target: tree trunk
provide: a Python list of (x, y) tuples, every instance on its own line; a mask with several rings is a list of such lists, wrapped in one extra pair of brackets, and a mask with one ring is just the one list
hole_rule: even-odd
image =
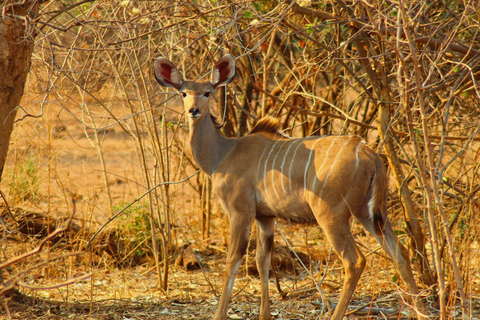
[(34, 41), (35, 31), (32, 22), (38, 14), (39, 6), (40, 1), (32, 1), (16, 2), (11, 0), (7, 0), (3, 6), (4, 13), (0, 20), (0, 69), (1, 73), (0, 82), (0, 182), (3, 171), (7, 154), (12, 130), (17, 111), (23, 94), (27, 76), (31, 63), (31, 58), (34, 46)]

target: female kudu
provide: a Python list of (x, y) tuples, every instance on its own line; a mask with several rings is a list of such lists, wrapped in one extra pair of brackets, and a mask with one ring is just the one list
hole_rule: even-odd
[[(342, 319), (365, 265), (365, 258), (357, 247), (350, 231), (349, 221), (352, 214), (375, 237), (395, 263), (411, 294), (416, 297), (418, 290), (411, 269), (407, 251), (401, 244), (394, 233), (387, 218), (386, 204), (387, 188), (386, 172), (382, 160), (357, 137), (349, 136), (334, 136), (288, 139), (278, 134), (276, 123), (271, 119), (261, 119), (250, 135), (235, 139), (226, 138), (218, 132), (209, 110), (209, 100), (217, 88), (231, 82), (235, 76), (235, 60), (230, 54), (218, 61), (212, 71), (211, 81), (184, 81), (181, 74), (171, 62), (164, 58), (156, 59), (154, 69), (156, 79), (162, 86), (175, 88), (182, 96), (185, 110), (189, 117), (190, 141), (192, 151), (197, 164), (212, 178), (213, 187), (230, 219), (231, 238), (226, 267), (226, 280), (215, 317), (218, 320), (226, 318), (234, 281), (247, 246), (251, 224), (256, 221), (258, 233), (256, 259), (261, 281), (261, 297), (260, 320), (270, 319), (268, 280), (274, 232), (274, 221), (276, 217), (295, 222), (318, 223), (323, 229), (332, 246), (343, 261), (345, 272), (344, 285), (332, 319)], [(417, 310), (424, 310), (421, 301), (414, 298)]]

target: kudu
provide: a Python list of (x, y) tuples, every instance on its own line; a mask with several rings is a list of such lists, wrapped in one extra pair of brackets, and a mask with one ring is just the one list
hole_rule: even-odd
[(226, 280), (215, 317), (216, 320), (225, 319), (234, 282), (247, 246), (251, 226), (254, 220), (257, 225), (256, 261), (261, 281), (261, 295), (260, 320), (270, 319), (268, 280), (274, 233), (274, 219), (278, 217), (293, 222), (312, 223), (317, 222), (323, 229), (332, 246), (343, 262), (345, 273), (344, 284), (332, 319), (342, 319), (365, 265), (365, 258), (357, 247), (350, 231), (350, 219), (352, 215), (374, 236), (392, 259), (413, 296), (419, 317), (422, 317), (423, 303), (417, 298), (418, 290), (412, 272), (407, 251), (396, 237), (387, 218), (386, 202), (387, 192), (387, 182), (386, 171), (381, 158), (364, 144), (361, 139), (353, 136), (331, 136), (288, 139), (279, 134), (276, 122), (270, 118), (261, 119), (250, 134), (240, 138), (228, 138), (220, 135), (209, 109), (209, 101), (216, 89), (231, 82), (235, 76), (235, 60), (230, 54), (220, 59), (212, 70), (211, 81), (184, 81), (181, 74), (171, 62), (164, 58), (155, 59), (154, 72), (157, 80), (162, 86), (175, 88), (183, 98), (183, 104), (189, 119), (189, 131), (191, 148), (196, 162), (213, 180), (213, 188), (230, 220), (230, 243), (226, 266)]

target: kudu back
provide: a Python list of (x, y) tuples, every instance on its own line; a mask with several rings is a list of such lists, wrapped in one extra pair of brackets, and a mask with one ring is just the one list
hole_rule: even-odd
[(230, 54), (217, 61), (211, 73), (211, 81), (185, 81), (173, 63), (164, 58), (155, 59), (154, 72), (157, 80), (162, 86), (175, 88), (182, 97), (185, 111), (189, 118), (189, 135), (192, 152), (197, 163), (212, 179), (213, 187), (229, 217), (231, 234), (226, 266), (226, 278), (215, 319), (226, 319), (234, 281), (247, 246), (251, 225), (255, 220), (257, 227), (257, 239), (256, 260), (261, 281), (261, 293), (260, 320), (270, 319), (268, 280), (274, 233), (274, 219), (278, 217), (291, 222), (317, 223), (321, 226), (333, 248), (343, 261), (345, 273), (344, 285), (331, 319), (342, 319), (365, 265), (365, 259), (355, 243), (350, 230), (350, 219), (352, 215), (376, 238), (388, 255), (392, 258), (411, 294), (419, 317), (422, 317), (423, 307), (412, 272), (407, 251), (398, 240), (389, 223), (386, 210), (387, 182), (386, 170), (380, 157), (365, 145), (361, 139), (353, 136), (331, 136), (288, 139), (278, 133), (278, 124), (271, 118), (261, 119), (249, 135), (233, 139), (222, 136), (217, 129), (209, 108), (209, 102), (216, 89), (231, 82), (235, 75), (235, 60)]

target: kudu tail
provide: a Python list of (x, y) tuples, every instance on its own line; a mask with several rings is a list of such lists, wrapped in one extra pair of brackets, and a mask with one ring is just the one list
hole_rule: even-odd
[(387, 179), (386, 170), (382, 160), (379, 156), (374, 158), (375, 166), (375, 170), (373, 178), (372, 176), (371, 187), (372, 189), (371, 198), (368, 204), (369, 213), (373, 223), (375, 233), (380, 236), (383, 232), (385, 223), (387, 218), (387, 212), (386, 208), (387, 194), (388, 189), (387, 186)]

